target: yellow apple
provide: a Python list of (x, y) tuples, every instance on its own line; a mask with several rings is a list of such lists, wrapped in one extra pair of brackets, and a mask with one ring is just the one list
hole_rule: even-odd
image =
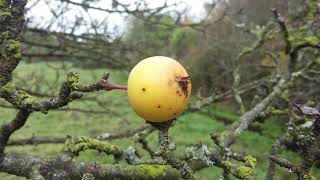
[(161, 56), (153, 56), (145, 59), (139, 62), (132, 70), (129, 75), (128, 82), (128, 99), (130, 104), (136, 113), (147, 121), (154, 122), (165, 122), (175, 118), (184, 111), (188, 103), (191, 92), (191, 84), (188, 73), (182, 65), (172, 58)]

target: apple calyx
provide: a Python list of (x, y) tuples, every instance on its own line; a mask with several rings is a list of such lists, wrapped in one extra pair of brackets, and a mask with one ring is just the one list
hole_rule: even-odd
[(177, 81), (185, 96), (186, 97), (188, 97), (188, 86), (190, 82), (191, 84), (190, 76), (185, 76), (187, 77), (176, 77), (176, 81)]

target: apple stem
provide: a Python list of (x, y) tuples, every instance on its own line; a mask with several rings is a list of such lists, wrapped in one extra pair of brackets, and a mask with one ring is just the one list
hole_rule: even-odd
[(115, 89), (122, 90), (126, 90), (128, 89), (127, 86), (115, 84), (108, 81), (109, 75), (110, 77), (110, 73), (106, 72), (108, 73), (104, 73), (101, 79), (102, 80), (99, 80), (96, 84), (97, 89), (100, 90), (105, 89), (103, 90), (110, 91)]
[(128, 89), (127, 86), (120, 85), (111, 83), (108, 83), (105, 88), (106, 88), (107, 91), (110, 91), (115, 89), (122, 90), (127, 90)]

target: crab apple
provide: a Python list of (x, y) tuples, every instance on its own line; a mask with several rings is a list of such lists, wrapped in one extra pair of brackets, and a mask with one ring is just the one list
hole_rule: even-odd
[(128, 97), (129, 103), (138, 115), (147, 121), (152, 122), (165, 122), (174, 119), (185, 110), (189, 100), (192, 86), (189, 75), (183, 66), (175, 60), (171, 58), (162, 56), (153, 56), (145, 59), (139, 62), (132, 70), (129, 75), (128, 82)]

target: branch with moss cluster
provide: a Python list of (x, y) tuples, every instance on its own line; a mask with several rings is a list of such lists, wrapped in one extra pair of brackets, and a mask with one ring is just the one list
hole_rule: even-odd
[(31, 113), (35, 111), (40, 111), (45, 114), (51, 109), (56, 109), (65, 106), (74, 100), (82, 97), (82, 94), (78, 92), (89, 92), (103, 90), (124, 89), (123, 87), (108, 82), (107, 79), (110, 75), (106, 73), (101, 80), (94, 84), (86, 85), (81, 85), (78, 83), (79, 77), (77, 73), (71, 72), (67, 76), (67, 80), (61, 85), (58, 97), (43, 101), (36, 101), (32, 96), (21, 90), (17, 90), (14, 84), (10, 82), (0, 87), (0, 96), (18, 108), (21, 109), (14, 120), (6, 124), (2, 125), (0, 133), (0, 149), (1, 153), (4, 149), (11, 134), (16, 130), (22, 127)]
[[(318, 143), (320, 139), (320, 114), (319, 109), (307, 107), (308, 106), (297, 106), (298, 110), (303, 114), (314, 116), (315, 120), (313, 121), (308, 121), (312, 123), (310, 126), (308, 122), (297, 127), (288, 128), (288, 132), (279, 140), (278, 140), (274, 146), (276, 146), (272, 152), (270, 158), (271, 162), (270, 162), (271, 170), (269, 166), (268, 179), (272, 180), (274, 173), (274, 166), (273, 168), (272, 163), (278, 164), (280, 166), (291, 170), (295, 174), (297, 175), (298, 179), (305, 180), (313, 180), (315, 179), (309, 172), (312, 167), (320, 156), (320, 149)], [(282, 145), (284, 141), (286, 141), (289, 137), (289, 133), (294, 142), (297, 146), (297, 149), (300, 153), (302, 158), (299, 163), (293, 163), (286, 159), (281, 158), (277, 156), (277, 148)]]
[(153, 126), (159, 130), (158, 138), (159, 142), (159, 146), (157, 151), (155, 152), (155, 156), (159, 156), (170, 165), (174, 168), (176, 168), (184, 179), (195, 179), (195, 175), (194, 175), (192, 170), (186, 162), (176, 157), (173, 152), (174, 148), (173, 146), (170, 146), (169, 139), (169, 129), (175, 119), (170, 121), (158, 123), (154, 122), (147, 122), (149, 123)]
[[(36, 156), (25, 153), (4, 153), (0, 155), (1, 164), (0, 162), (0, 171), (19, 176), (30, 178), (35, 178), (35, 174), (39, 177), (46, 179), (81, 179), (84, 175), (88, 173), (88, 169), (92, 169), (92, 163), (86, 163), (74, 161), (69, 158), (65, 158), (61, 156), (58, 156), (52, 159), (46, 159)], [(117, 179), (126, 179), (131, 180), (138, 179), (145, 180), (149, 179), (156, 180), (166, 179), (171, 180), (178, 179), (182, 178), (177, 170), (166, 165), (102, 165), (96, 164), (92, 173), (96, 179), (104, 179), (108, 180)]]
[(223, 161), (217, 165), (223, 168), (225, 172), (230, 173), (235, 177), (245, 180), (253, 179), (253, 173), (256, 163), (256, 159), (251, 156), (246, 156), (244, 159), (244, 165), (235, 165), (233, 164), (229, 161)]
[(21, 45), (19, 41), (19, 36), (23, 28), (23, 25), (25, 21), (24, 16), (24, 8), (26, 4), (27, 0), (23, 0), (9, 1), (1, 0), (0, 3), (0, 45), (1, 49), (0, 58), (0, 86), (4, 85), (11, 81), (12, 77), (12, 72), (16, 67), (20, 61), (22, 56), (21, 53)]
[[(187, 148), (186, 156), (185, 158), (188, 162), (188, 163), (195, 172), (203, 168), (207, 167), (211, 167), (215, 166), (221, 168), (224, 172), (223, 174), (226, 179), (231, 175), (239, 179), (253, 179), (254, 175), (254, 170), (256, 166), (256, 159), (250, 155), (246, 155), (239, 153), (234, 152), (230, 149), (221, 147), (221, 144), (217, 144), (219, 136), (218, 134), (212, 134), (211, 137), (214, 141), (216, 145), (212, 148), (210, 148), (204, 144), (195, 145), (191, 147)], [(230, 160), (235, 160), (241, 163), (234, 163)]]
[(149, 127), (151, 128), (148, 128), (135, 134), (134, 137), (135, 141), (141, 144), (143, 149), (148, 152), (152, 160), (153, 159), (154, 159), (155, 152), (154, 151), (149, 145), (149, 143), (146, 138), (148, 138), (146, 137), (152, 133), (152, 132), (156, 130), (156, 128), (151, 125)]
[(78, 156), (80, 152), (90, 149), (92, 149), (96, 150), (100, 152), (103, 152), (109, 155), (110, 154), (114, 155), (116, 157), (114, 158), (119, 158), (123, 153), (124, 151), (120, 148), (114, 145), (110, 144), (109, 143), (86, 137), (79, 137), (73, 138), (70, 136), (68, 136), (65, 143), (63, 150), (66, 152), (69, 152), (76, 156)]

